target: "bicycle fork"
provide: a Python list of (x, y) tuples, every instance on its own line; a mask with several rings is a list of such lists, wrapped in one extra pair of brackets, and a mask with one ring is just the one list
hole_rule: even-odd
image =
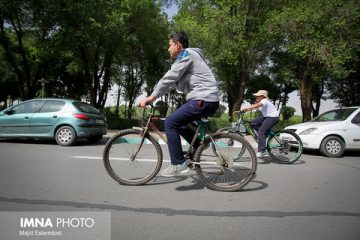
[(140, 151), (140, 149), (141, 149), (143, 145), (145, 140), (145, 136), (148, 130), (148, 128), (133, 127), (134, 130), (137, 130), (142, 131), (141, 139), (139, 147), (135, 153), (131, 156), (130, 160), (133, 161), (136, 159), (137, 155)]

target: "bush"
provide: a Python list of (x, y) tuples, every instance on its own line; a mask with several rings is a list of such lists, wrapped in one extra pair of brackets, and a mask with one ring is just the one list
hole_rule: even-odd
[(282, 116), (284, 121), (289, 120), (293, 115), (294, 117), (294, 114), (296, 110), (295, 108), (286, 106), (282, 108), (281, 111)]
[(230, 124), (227, 118), (209, 118), (209, 119), (212, 129), (213, 132), (217, 131), (218, 129), (230, 126)]
[(283, 129), (288, 126), (300, 123), (302, 122), (302, 117), (300, 116), (292, 116), (291, 118), (286, 120), (282, 120), (273, 127), (273, 130), (278, 131), (282, 130)]
[(134, 126), (140, 126), (140, 121), (136, 119), (126, 119), (122, 118), (111, 110), (110, 108), (105, 108), (103, 109), (103, 113), (105, 116), (108, 124), (108, 128), (111, 129), (126, 129), (131, 128)]
[(163, 101), (158, 101), (156, 104), (156, 109), (158, 110), (161, 117), (166, 117), (169, 106), (168, 103), (167, 103)]

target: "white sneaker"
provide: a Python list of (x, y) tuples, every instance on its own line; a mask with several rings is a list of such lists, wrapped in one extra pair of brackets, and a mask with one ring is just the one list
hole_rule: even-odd
[(175, 176), (179, 174), (187, 173), (189, 170), (189, 169), (188, 165), (189, 161), (185, 161), (183, 164), (175, 165), (171, 165), (162, 171), (161, 170), (161, 175), (165, 177), (171, 177)]
[(262, 150), (264, 151), (257, 152), (256, 156), (258, 157), (256, 158), (261, 158), (270, 157), (267, 151), (266, 150)]

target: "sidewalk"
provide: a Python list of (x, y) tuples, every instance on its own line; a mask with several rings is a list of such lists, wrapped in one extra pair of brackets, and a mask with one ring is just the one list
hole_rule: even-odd
[[(257, 144), (255, 140), (249, 135), (246, 135), (245, 138), (252, 146), (252, 147), (256, 149), (257, 148)], [(122, 130), (119, 130), (109, 129), (106, 135), (104, 135), (104, 137), (109, 138), (111, 137), (118, 132)], [(183, 138), (182, 141), (182, 145), (188, 145), (188, 144)], [(165, 144), (162, 140), (157, 137), (159, 139), (159, 143), (161, 144)], [(162, 132), (164, 135), (166, 134)], [(156, 134), (153, 135), (157, 136)]]

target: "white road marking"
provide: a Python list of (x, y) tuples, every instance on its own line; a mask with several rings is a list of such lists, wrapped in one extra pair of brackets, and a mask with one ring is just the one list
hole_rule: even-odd
[[(78, 159), (95, 160), (102, 160), (102, 157), (90, 156), (72, 156), (72, 158)], [(154, 162), (157, 160), (153, 159), (136, 159), (136, 161), (143, 162)], [(246, 166), (248, 165), (241, 162), (233, 162), (233, 166), (238, 166), (236, 167), (242, 166)], [(217, 164), (216, 161), (210, 162), (205, 162), (207, 161), (203, 162), (202, 161), (201, 165), (215, 165)], [(112, 160), (119, 161), (127, 161), (130, 159), (126, 158), (112, 158)], [(163, 162), (168, 163), (172, 162), (168, 159), (164, 159)], [(194, 163), (197, 164), (199, 163)]]
[[(90, 156), (71, 156), (72, 158), (79, 159), (87, 159), (96, 160), (100, 160), (104, 159), (102, 157)], [(155, 159), (136, 159), (137, 161), (150, 162), (154, 162), (157, 160)], [(126, 158), (112, 158), (112, 160), (122, 161), (126, 161), (130, 159)], [(167, 159), (163, 159), (163, 162), (169, 162), (171, 161)]]

